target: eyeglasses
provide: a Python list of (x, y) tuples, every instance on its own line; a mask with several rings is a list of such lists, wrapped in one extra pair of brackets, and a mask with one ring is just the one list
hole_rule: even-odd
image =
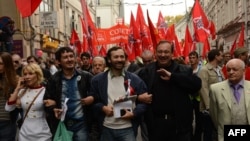
[(19, 64), (19, 61), (14, 61), (15, 64)]

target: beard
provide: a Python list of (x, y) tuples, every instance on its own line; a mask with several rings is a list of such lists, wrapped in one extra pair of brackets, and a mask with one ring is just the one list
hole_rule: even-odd
[(122, 70), (125, 66), (125, 62), (121, 61), (122, 62), (111, 62), (111, 67), (116, 70)]

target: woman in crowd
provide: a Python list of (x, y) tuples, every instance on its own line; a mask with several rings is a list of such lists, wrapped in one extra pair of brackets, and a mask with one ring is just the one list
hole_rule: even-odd
[(20, 130), (18, 140), (21, 141), (34, 141), (32, 140), (41, 141), (51, 141), (52, 139), (52, 135), (50, 131), (50, 129), (46, 120), (46, 116), (44, 108), (44, 106), (47, 106), (47, 102), (49, 101), (43, 101), (43, 97), (45, 92), (45, 87), (42, 86), (41, 83), (43, 80), (43, 74), (41, 69), (37, 64), (31, 63), (24, 67), (22, 71), (22, 76), (24, 77), (20, 77), (17, 86), (8, 101), (5, 107), (6, 110), (10, 111), (16, 108), (16, 107), (21, 108), (22, 108), (24, 112), (23, 115), (23, 123)]
[(0, 55), (0, 140), (9, 141), (13, 141), (15, 140), (16, 128), (16, 121), (18, 113), (16, 109), (15, 111), (13, 108), (12, 112), (9, 112), (5, 111), (4, 107), (6, 102), (15, 88), (17, 84), (18, 76), (17, 76), (12, 62), (12, 58), (10, 54), (6, 52), (1, 52)]

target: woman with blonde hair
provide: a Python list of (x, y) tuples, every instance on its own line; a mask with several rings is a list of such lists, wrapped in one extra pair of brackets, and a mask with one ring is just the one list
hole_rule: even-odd
[[(43, 101), (43, 99), (45, 91), (45, 87), (41, 85), (41, 84), (43, 80), (43, 74), (41, 69), (39, 65), (32, 63), (24, 67), (22, 71), (22, 76), (24, 77), (20, 77), (16, 88), (14, 92), (9, 99), (9, 100), (5, 107), (6, 110), (10, 111), (16, 108), (16, 107), (21, 108), (23, 109), (24, 113), (23, 119), (23, 123), (20, 130), (18, 138), (19, 141), (29, 141), (33, 140), (46, 141), (51, 141), (52, 139), (52, 135), (50, 129), (46, 120), (46, 114), (44, 108), (47, 104), (47, 101)], [(16, 104), (10, 104), (8, 103), (13, 103), (14, 100)]]
[(12, 58), (12, 57), (9, 53), (5, 52), (0, 52), (0, 140), (9, 141), (11, 141), (15, 140), (16, 128), (16, 121), (18, 113), (16, 109), (15, 111), (13, 108), (12, 112), (9, 112), (5, 111), (4, 107), (6, 102), (9, 98), (11, 93), (12, 93), (15, 88), (17, 84), (18, 77), (16, 74), (13, 63)]

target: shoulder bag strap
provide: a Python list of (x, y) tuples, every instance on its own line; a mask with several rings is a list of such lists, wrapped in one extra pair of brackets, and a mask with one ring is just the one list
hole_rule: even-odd
[(42, 88), (34, 98), (28, 108), (25, 114), (23, 121), (25, 120), (30, 109), (32, 105), (37, 98), (40, 94), (44, 88)]

